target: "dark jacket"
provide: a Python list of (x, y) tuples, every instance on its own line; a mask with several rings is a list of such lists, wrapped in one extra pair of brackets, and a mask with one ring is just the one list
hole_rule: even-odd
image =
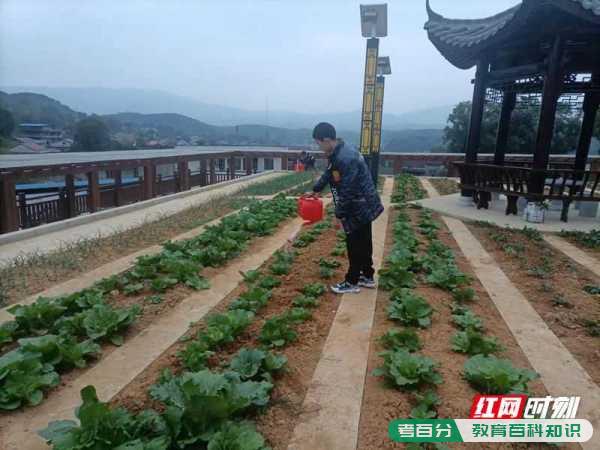
[(341, 221), (346, 233), (351, 233), (364, 225), (373, 221), (383, 212), (384, 208), (376, 189), (369, 169), (362, 155), (354, 148), (340, 141), (329, 159), (328, 167), (312, 189), (316, 192), (322, 191), (326, 184), (330, 185), (335, 206), (335, 215)]

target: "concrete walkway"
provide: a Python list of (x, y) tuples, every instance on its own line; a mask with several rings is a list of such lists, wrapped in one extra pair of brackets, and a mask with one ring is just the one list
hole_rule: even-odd
[(49, 421), (68, 419), (73, 419), (75, 408), (80, 405), (80, 390), (87, 385), (95, 385), (100, 400), (108, 401), (123, 389), (165, 351), (187, 332), (189, 324), (201, 320), (209, 311), (223, 300), (243, 280), (240, 273), (260, 267), (276, 250), (290, 242), (302, 227), (302, 221), (299, 217), (292, 220), (271, 236), (262, 239), (258, 252), (245, 255), (233, 261), (216, 276), (210, 279), (211, 286), (209, 290), (197, 292), (183, 300), (171, 311), (160, 318), (139, 334), (101, 360), (93, 367), (56, 392), (37, 407), (28, 408), (3, 417), (0, 429), (0, 450), (47, 450), (48, 448), (41, 438), (36, 434), (37, 430), (45, 428)]
[[(377, 289), (363, 289), (360, 294), (345, 295), (342, 299), (304, 401), (298, 423), (295, 428), (288, 450), (351, 450), (356, 448), (358, 440), (358, 433), (363, 392), (368, 360), (371, 329), (374, 315), (377, 295)], [(387, 210), (373, 225), (374, 246), (373, 260), (376, 270), (380, 269), (382, 262), (393, 178), (386, 178), (382, 197)]]
[[(585, 370), (551, 330), (531, 305), (527, 299), (505, 274), (494, 259), (483, 247), (462, 221), (444, 216), (442, 218), (485, 289), (511, 331), (533, 368), (539, 373), (544, 384), (551, 396), (581, 396), (581, 401), (578, 417), (589, 420), (596, 431), (600, 428), (600, 389)], [(600, 448), (600, 433), (596, 432), (591, 440), (581, 445), (584, 450), (596, 450)], [(420, 180), (432, 198), (441, 198), (433, 186), (426, 180)], [(565, 241), (559, 238), (562, 243), (572, 246)], [(575, 254), (573, 250), (563, 246), (570, 252)], [(562, 244), (556, 240), (554, 244)]]
[[(572, 207), (569, 214), (569, 223), (560, 221), (560, 211), (547, 211), (545, 223), (534, 223), (526, 222), (521, 214), (505, 216), (505, 202), (501, 200), (492, 201), (488, 210), (483, 209), (477, 210), (472, 203), (465, 204), (461, 202), (460, 194), (450, 194), (452, 195), (440, 196), (411, 202), (422, 206), (444, 215), (462, 220), (474, 220), (487, 221), (501, 227), (509, 227), (521, 229), (526, 226), (537, 229), (542, 232), (558, 232), (562, 230), (573, 231), (589, 231), (600, 226), (600, 218), (581, 217), (576, 209)], [(420, 178), (423, 185), (429, 181)]]
[(600, 277), (600, 260), (580, 249), (566, 240), (556, 235), (550, 234), (544, 234), (545, 241), (558, 250), (599, 277)]
[[(72, 244), (80, 240), (96, 238), (100, 236), (105, 236), (140, 226), (145, 223), (157, 220), (163, 217), (171, 215), (192, 207), (196, 207), (208, 203), (214, 199), (234, 194), (250, 185), (266, 181), (284, 175), (284, 172), (268, 173), (248, 180), (240, 179), (222, 186), (215, 185), (210, 189), (198, 189), (197, 194), (190, 190), (183, 193), (174, 194), (166, 201), (143, 208), (137, 208), (141, 204), (128, 205), (120, 208), (128, 208), (135, 205), (135, 210), (120, 215), (118, 207), (105, 212), (111, 212), (108, 217), (71, 227), (70, 221), (76, 221), (80, 218), (71, 219), (53, 224), (53, 231), (15, 242), (0, 244), (0, 265), (8, 263), (16, 258), (21, 257), (34, 253), (47, 253), (59, 249), (66, 244)], [(38, 227), (42, 232), (44, 226)], [(80, 216), (87, 218), (92, 216)], [(9, 233), (16, 234), (21, 232)], [(157, 200), (153, 199), (148, 202)]]

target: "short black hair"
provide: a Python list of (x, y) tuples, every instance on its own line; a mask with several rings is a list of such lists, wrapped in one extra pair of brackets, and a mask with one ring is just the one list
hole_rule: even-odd
[(334, 140), (336, 139), (336, 131), (334, 127), (330, 123), (322, 122), (315, 126), (314, 130), (312, 135), (313, 139), (322, 141), (328, 138)]

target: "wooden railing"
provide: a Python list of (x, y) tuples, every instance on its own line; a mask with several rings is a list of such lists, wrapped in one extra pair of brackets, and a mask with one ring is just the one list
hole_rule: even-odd
[[(24, 229), (58, 221), (71, 217), (90, 212), (88, 201), (88, 192), (86, 187), (76, 189), (72, 202), (69, 201), (67, 189), (61, 188), (26, 189), (17, 191), (17, 205), (19, 213), (19, 228)], [(118, 188), (113, 184), (100, 186), (99, 192), (100, 196), (100, 209), (104, 209), (133, 203), (143, 200), (143, 180), (138, 180), (121, 184)], [(155, 187), (157, 195), (166, 195), (181, 191), (181, 181), (177, 175), (167, 176), (157, 176), (155, 180)], [(210, 185), (210, 173), (196, 172), (189, 175), (190, 187)], [(214, 173), (214, 183), (227, 181), (232, 178), (229, 173)], [(234, 174), (234, 180), (242, 177), (247, 174), (238, 172)], [(69, 211), (72, 203), (73, 211)]]
[(569, 169), (553, 169), (541, 170), (528, 167), (504, 166), (489, 164), (459, 162), (454, 164), (459, 170), (461, 188), (473, 192), (473, 196), (478, 208), (487, 208), (491, 192), (505, 194), (508, 200), (506, 214), (517, 214), (516, 203), (519, 197), (524, 197), (531, 201), (558, 200), (563, 202), (563, 208), (561, 218), (565, 223), (568, 219), (568, 210), (572, 201), (591, 201), (600, 202), (600, 171), (581, 171)]

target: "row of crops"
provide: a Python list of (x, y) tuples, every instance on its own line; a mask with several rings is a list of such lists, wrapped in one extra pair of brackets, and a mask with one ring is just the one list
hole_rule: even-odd
[[(77, 421), (58, 421), (50, 423), (40, 434), (55, 450), (90, 448), (124, 450), (206, 449), (259, 450), (267, 448), (264, 437), (257, 431), (253, 420), (270, 406), (272, 391), (279, 376), (286, 371), (287, 359), (280, 351), (298, 338), (297, 327), (312, 318), (312, 310), (320, 305), (320, 300), (326, 289), (322, 283), (305, 283), (285, 310), (265, 318), (251, 345), (245, 345), (228, 358), (215, 358), (236, 344), (261, 316), (262, 312), (273, 299), (273, 292), (291, 272), (299, 253), (310, 246), (317, 245), (321, 234), (332, 227), (330, 215), (326, 220), (299, 234), (291, 248), (277, 251), (268, 263), (259, 269), (243, 273), (243, 289), (223, 312), (213, 313), (205, 319), (196, 335), (189, 339), (177, 354), (177, 363), (171, 368), (165, 369), (147, 392), (153, 406), (137, 412), (100, 402), (92, 385), (81, 391), (82, 404), (76, 411)], [(320, 258), (314, 261), (317, 270), (334, 270), (341, 264), (333, 259)], [(323, 279), (332, 274), (319, 272)]]
[[(449, 293), (452, 300), (446, 307), (450, 308), (452, 324), (456, 329), (448, 345), (453, 352), (469, 355), (462, 370), (463, 379), (480, 393), (501, 394), (527, 391), (528, 383), (538, 376), (530, 370), (515, 367), (510, 360), (494, 356), (504, 348), (496, 337), (487, 334), (484, 319), (476, 315), (469, 306), (477, 300), (469, 276), (459, 270), (453, 251), (437, 237), (441, 226), (428, 210), (419, 210), (417, 223), (411, 222), (407, 201), (425, 196), (418, 179), (409, 175), (397, 176), (394, 197), (397, 213), (393, 228), (394, 245), (380, 274), (380, 287), (389, 291), (389, 303), (387, 307), (387, 317), (394, 325), (379, 339), (385, 350), (381, 355), (383, 364), (374, 371), (374, 375), (381, 376), (388, 387), (412, 394), (414, 404), (409, 417), (416, 419), (429, 419), (438, 417), (437, 408), (442, 400), (436, 392), (436, 387), (445, 381), (439, 372), (440, 363), (421, 353), (423, 347), (418, 330), (437, 326), (432, 319), (434, 309), (426, 298), (418, 294), (415, 288), (419, 283)], [(436, 448), (447, 448), (439, 443)]]
[(140, 314), (140, 305), (124, 308), (111, 306), (111, 298), (118, 295), (131, 296), (142, 293), (158, 299), (166, 292), (181, 284), (195, 290), (209, 289), (209, 282), (201, 274), (204, 267), (219, 267), (241, 254), (253, 239), (273, 233), (282, 222), (296, 214), (296, 202), (281, 195), (269, 201), (253, 201), (238, 213), (224, 218), (220, 224), (209, 227), (196, 237), (186, 240), (165, 243), (160, 253), (139, 258), (133, 268), (122, 274), (100, 280), (92, 287), (73, 294), (56, 298), (40, 298), (31, 305), (17, 305), (10, 309), (15, 319), (0, 325), (0, 410), (13, 410), (26, 405), (35, 406), (43, 401), (45, 391), (58, 385), (62, 374), (72, 369), (85, 367), (90, 359), (100, 359), (103, 343), (123, 344), (123, 335)]

